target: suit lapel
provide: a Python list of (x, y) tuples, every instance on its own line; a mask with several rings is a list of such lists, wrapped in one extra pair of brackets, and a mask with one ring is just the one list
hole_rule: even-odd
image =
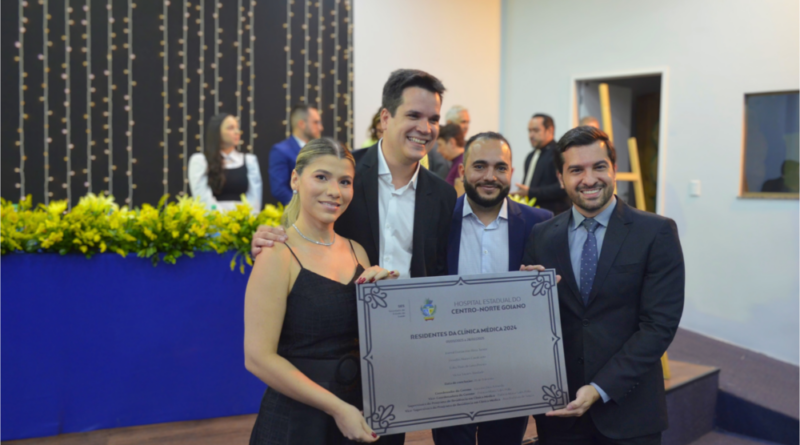
[(466, 196), (462, 195), (462, 197), (457, 200), (453, 215), (452, 216), (452, 222), (448, 242), (448, 273), (451, 275), (458, 275), (460, 248), (460, 243), (462, 227), (464, 202)]
[(523, 250), (527, 237), (525, 233), (526, 224), (521, 214), (520, 205), (507, 198), (506, 197), (508, 214), (508, 228), (509, 242), (508, 246), (509, 254), (509, 271), (514, 271), (519, 270), (523, 254)]
[(378, 189), (378, 146), (376, 145), (369, 149), (370, 151), (365, 154), (364, 159), (358, 172), (359, 177), (361, 178), (362, 194), (365, 200), (364, 204), (366, 208), (372, 237), (375, 247), (376, 255), (380, 255), (380, 244), (379, 229), (380, 225), (378, 208), (379, 204)]
[(427, 169), (420, 168), (415, 193), (415, 202), (412, 249), (412, 257), (410, 271), (411, 277), (424, 277), (428, 275), (426, 273), (425, 260), (424, 244), (426, 229), (429, 225), (436, 224), (425, 216), (430, 215), (430, 211), (435, 207), (436, 203), (431, 199), (432, 187), (430, 187)]
[(595, 276), (589, 298), (588, 304), (592, 303), (607, 276), (622, 245), (629, 231), (629, 225), (631, 222), (627, 215), (628, 211), (627, 205), (617, 197), (617, 202), (616, 207), (609, 222), (603, 242)]
[(579, 292), (571, 262), (569, 246), (568, 232), (571, 218), (569, 211), (561, 215), (557, 216), (558, 223), (554, 228), (556, 235), (554, 240), (558, 266), (557, 270), (570, 289), (577, 300), (580, 306), (584, 306)]

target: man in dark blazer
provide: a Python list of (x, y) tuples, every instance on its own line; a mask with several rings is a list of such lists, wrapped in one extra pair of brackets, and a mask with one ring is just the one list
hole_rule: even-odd
[[(418, 173), (413, 214), (413, 231), (412, 252), (409, 275), (401, 274), (401, 278), (447, 275), (446, 254), (448, 235), (450, 229), (449, 220), (456, 198), (454, 189), (427, 169), (420, 168)], [(353, 153), (357, 163), (353, 199), (345, 212), (335, 224), (335, 232), (342, 236), (353, 239), (363, 246), (372, 264), (382, 264), (380, 256), (380, 236), (381, 220), (379, 216), (379, 149), (381, 142), (373, 146)]]
[[(381, 123), (385, 131), (382, 139), (374, 146), (355, 152), (356, 173), (353, 185), (353, 198), (346, 210), (335, 224), (335, 233), (354, 240), (363, 246), (372, 264), (400, 272), (400, 278), (447, 275), (447, 243), (450, 227), (450, 220), (456, 200), (456, 192), (447, 183), (420, 165), (420, 161), (432, 147), (438, 137), (441, 104), (444, 87), (438, 79), (424, 71), (403, 69), (393, 72), (384, 86)], [(274, 242), (285, 242), (284, 229), (261, 226), (253, 237), (252, 252), (255, 257), (263, 247), (272, 246)], [(405, 433), (381, 437), (380, 444), (403, 444)]]
[(527, 155), (524, 165), (524, 175), (522, 183), (516, 184), (519, 189), (516, 194), (536, 199), (536, 205), (551, 211), (557, 215), (569, 209), (571, 204), (556, 175), (554, 157), (557, 150), (557, 145), (554, 139), (554, 121), (549, 115), (537, 113), (530, 120), (528, 126), (529, 139), (533, 150)]
[(292, 198), (292, 190), (290, 186), (291, 173), (294, 170), (297, 156), (302, 147), (309, 141), (320, 137), (323, 130), (321, 118), (318, 111), (315, 107), (307, 105), (295, 105), (290, 112), (290, 122), (292, 133), (288, 138), (275, 144), (270, 150), (268, 170), (271, 194), (276, 200), (286, 206)]
[[(510, 145), (502, 135), (491, 131), (473, 136), (467, 143), (459, 173), (464, 179), (465, 194), (458, 199), (453, 213), (448, 246), (448, 270), (450, 275), (465, 275), (519, 271), (522, 264), (523, 247), (534, 225), (553, 218), (552, 212), (519, 204), (508, 198), (513, 170)], [(476, 441), (481, 445), (518, 445), (522, 442), (528, 421), (526, 417), (520, 417), (434, 429), (433, 436), (436, 445), (475, 445)]]
[(535, 417), (541, 443), (545, 445), (586, 444), (654, 445), (661, 443), (661, 432), (668, 428), (661, 357), (671, 342), (678, 327), (683, 308), (685, 277), (683, 257), (675, 222), (670, 219), (632, 208), (614, 196), (616, 153), (606, 134), (595, 128), (584, 126), (570, 130), (559, 141), (556, 162), (559, 177), (574, 206), (571, 210), (534, 227), (525, 249), (523, 264), (534, 264), (555, 269), (563, 277), (558, 286), (561, 320), (570, 402), (566, 408)]

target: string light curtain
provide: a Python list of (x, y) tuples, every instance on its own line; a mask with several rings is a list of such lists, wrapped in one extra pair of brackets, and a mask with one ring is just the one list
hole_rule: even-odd
[(155, 204), (165, 192), (173, 196), (188, 193), (188, 157), (204, 149), (205, 125), (216, 112), (238, 115), (243, 136), (241, 150), (258, 155), (264, 186), (265, 202), (273, 202), (268, 185), (268, 160), (270, 148), (290, 133), (288, 110), (297, 103), (316, 105), (322, 116), (325, 134), (350, 145), (352, 138), (352, 2), (343, 0), (175, 0), (161, 1), (127, 0), (32, 0), (0, 2), (3, 32), (1, 62), (6, 68), (2, 81), (2, 110), (6, 124), (1, 129), (0, 196), (13, 202), (30, 193), (35, 203), (66, 199), (72, 206), (86, 193), (112, 193), (120, 204)]

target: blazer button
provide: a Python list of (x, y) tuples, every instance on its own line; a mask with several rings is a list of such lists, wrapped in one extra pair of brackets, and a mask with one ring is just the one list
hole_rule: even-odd
[(582, 322), (583, 327), (588, 327), (590, 323), (591, 322), (587, 319), (584, 319)]

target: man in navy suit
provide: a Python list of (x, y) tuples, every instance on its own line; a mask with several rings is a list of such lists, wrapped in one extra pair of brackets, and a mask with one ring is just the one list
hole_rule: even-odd
[(269, 178), (271, 192), (274, 198), (284, 205), (288, 204), (292, 197), (292, 191), (290, 185), (291, 174), (294, 169), (297, 156), (302, 147), (311, 140), (319, 138), (323, 130), (320, 114), (316, 108), (306, 105), (295, 105), (290, 114), (290, 119), (292, 135), (288, 138), (274, 145), (271, 150), (269, 157)]
[(525, 249), (524, 263), (554, 268), (563, 278), (558, 285), (559, 304), (570, 402), (567, 407), (536, 417), (539, 440), (543, 445), (590, 444), (617, 445), (660, 445), (662, 432), (667, 428), (667, 412), (661, 358), (675, 335), (683, 310), (685, 281), (684, 260), (674, 220), (632, 208), (614, 196), (616, 153), (606, 134), (588, 125), (568, 131), (558, 143), (555, 160), (558, 177), (573, 205), (571, 209), (534, 228)]
[[(535, 224), (553, 218), (552, 212), (516, 203), (508, 198), (513, 170), (510, 145), (502, 135), (492, 132), (476, 134), (467, 142), (463, 160), (459, 170), (464, 179), (465, 194), (457, 200), (452, 219), (448, 245), (448, 272), (452, 275), (467, 275), (521, 270), (524, 245)], [(477, 437), (478, 444), (518, 445), (522, 442), (528, 419), (523, 417), (443, 428), (432, 430), (436, 445), (474, 445)]]

